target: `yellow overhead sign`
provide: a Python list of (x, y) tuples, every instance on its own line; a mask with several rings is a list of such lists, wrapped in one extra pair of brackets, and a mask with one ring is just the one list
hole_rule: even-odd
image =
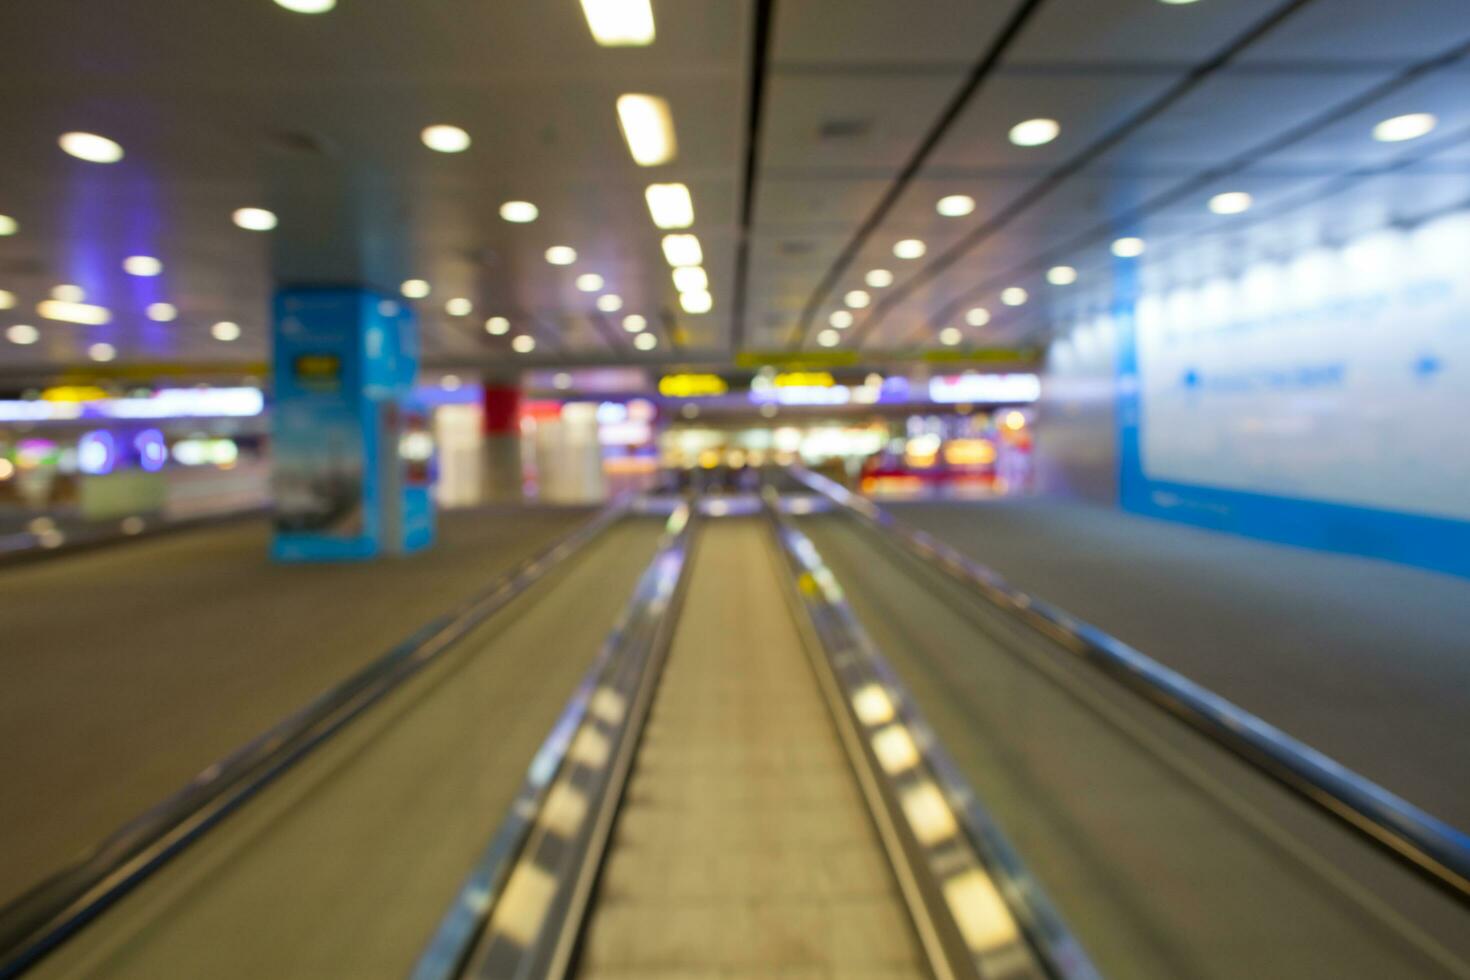
[(714, 374), (679, 374), (662, 376), (658, 386), (659, 393), (665, 397), (680, 398), (709, 397), (726, 394), (728, 386), (724, 379)]
[(835, 380), (829, 371), (797, 371), (777, 374), (774, 379), (774, 385), (779, 388), (796, 387), (831, 387), (835, 386)]

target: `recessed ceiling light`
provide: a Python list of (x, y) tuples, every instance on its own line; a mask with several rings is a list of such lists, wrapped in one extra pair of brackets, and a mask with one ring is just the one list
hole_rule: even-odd
[(26, 324), (14, 324), (6, 329), (6, 337), (11, 343), (24, 346), (35, 343), (39, 338), (39, 331), (33, 326)]
[(465, 130), (456, 126), (444, 124), (437, 124), (425, 128), (421, 134), (422, 141), (430, 149), (443, 153), (456, 153), (465, 151), (471, 144), (471, 138)]
[(293, 12), (308, 14), (316, 14), (328, 12), (334, 8), (337, 0), (274, 0), (278, 5)]
[(680, 293), (680, 299), (681, 307), (689, 314), (701, 314), (708, 313), (712, 308), (713, 303), (711, 294), (705, 290), (698, 290)]
[(655, 25), (650, 0), (581, 0), (581, 5), (590, 30), (598, 45), (610, 47), (627, 46), (646, 46), (655, 40)]
[(870, 294), (863, 290), (851, 290), (844, 295), (844, 303), (851, 308), (858, 309), (866, 308), (870, 303), (871, 299)]
[(401, 285), (400, 290), (404, 297), (412, 299), (419, 299), (429, 296), (431, 289), (430, 285), (427, 281), (420, 279), (405, 280)]
[(975, 201), (973, 197), (961, 194), (945, 196), (936, 203), (936, 210), (941, 216), (950, 217), (956, 217), (968, 215), (975, 210)]
[(596, 292), (602, 289), (604, 285), (604, 280), (601, 275), (594, 273), (584, 273), (575, 279), (575, 286), (579, 291), (586, 292)]
[(652, 332), (643, 332), (634, 337), (633, 342), (635, 347), (640, 350), (646, 351), (654, 349), (658, 343), (657, 337)]
[(80, 303), (85, 301), (86, 297), (85, 291), (81, 286), (70, 284), (61, 284), (52, 288), (50, 295), (52, 299), (65, 303)]
[(0, 310), (9, 309), (13, 308), (16, 303), (16, 297), (12, 292), (5, 290), (0, 290)]
[(631, 314), (624, 317), (622, 323), (625, 330), (630, 333), (637, 333), (642, 331), (647, 327), (647, 322), (644, 316), (637, 314)]
[(1216, 214), (1227, 215), (1242, 213), (1251, 207), (1253, 200), (1251, 194), (1244, 192), (1225, 192), (1213, 196), (1208, 203), (1209, 210)]
[(1000, 297), (1002, 303), (1009, 306), (1020, 306), (1027, 302), (1028, 298), (1028, 293), (1024, 288), (1018, 287), (1008, 287), (1001, 292)]
[(1372, 132), (1373, 138), (1383, 142), (1397, 142), (1415, 139), (1423, 136), (1434, 130), (1437, 125), (1437, 117), (1428, 113), (1414, 113), (1389, 118), (1375, 125)]
[(577, 258), (577, 252), (569, 246), (558, 245), (548, 248), (545, 254), (546, 260), (551, 264), (561, 266), (569, 265), (575, 262)]
[(966, 314), (966, 322), (972, 326), (977, 327), (982, 327), (989, 323), (991, 319), (991, 315), (987, 308), (981, 307), (977, 307), (969, 310)]
[(90, 359), (100, 362), (105, 362), (113, 360), (116, 355), (116, 350), (113, 345), (106, 343), (94, 343), (88, 347), (87, 353)]
[(1185, 5), (1197, 2), (1197, 0), (1160, 0), (1160, 2), (1170, 5)]
[(1028, 147), (1043, 145), (1052, 141), (1059, 135), (1060, 127), (1058, 121), (1047, 118), (1036, 118), (1019, 123), (1012, 127), (1009, 133), (1009, 138), (1012, 143), (1019, 146)]
[(872, 288), (884, 288), (892, 284), (894, 280), (893, 274), (888, 270), (882, 268), (870, 270), (865, 277), (865, 283)]
[(1141, 255), (1145, 250), (1145, 242), (1139, 237), (1124, 237), (1116, 240), (1112, 243), (1111, 250), (1114, 255), (1123, 258), (1132, 258)]
[(671, 234), (663, 237), (662, 248), (667, 261), (673, 267), (698, 266), (703, 264), (703, 256), (701, 244), (697, 236), (692, 234)]
[(836, 330), (828, 329), (823, 329), (817, 336), (817, 341), (821, 346), (828, 347), (834, 347), (840, 343), (841, 336)]
[(916, 259), (923, 256), (926, 251), (925, 243), (916, 239), (908, 239), (897, 242), (893, 247), (893, 254), (897, 257), (903, 259)]
[(955, 346), (959, 344), (962, 339), (962, 333), (958, 328), (952, 327), (946, 327), (940, 331), (938, 336), (941, 343), (946, 346)]
[(488, 319), (485, 323), (485, 329), (490, 335), (501, 336), (509, 332), (510, 326), (508, 319), (504, 317), (496, 316)]
[(638, 94), (626, 94), (618, 97), (617, 110), (620, 127), (635, 162), (642, 167), (667, 163), (676, 157), (677, 149), (672, 117), (667, 100), (657, 96)]
[(123, 269), (129, 275), (140, 277), (154, 277), (160, 275), (164, 267), (160, 260), (151, 256), (135, 255), (124, 258)]
[(123, 148), (116, 142), (108, 138), (95, 134), (83, 132), (68, 132), (59, 137), (58, 143), (65, 152), (72, 156), (89, 162), (100, 163), (113, 163), (122, 159), (124, 155)]
[(1061, 286), (1073, 284), (1077, 280), (1078, 274), (1075, 268), (1063, 265), (1059, 265), (1048, 270), (1046, 274), (1047, 281), (1052, 284)]
[(231, 342), (237, 340), (241, 334), (241, 329), (236, 323), (228, 321), (222, 321), (214, 324), (211, 328), (211, 334), (217, 340), (224, 342)]
[(170, 322), (176, 319), (178, 314), (177, 308), (172, 304), (165, 302), (156, 302), (147, 306), (145, 312), (148, 318), (156, 322)]
[(694, 221), (692, 198), (686, 185), (682, 183), (668, 183), (666, 184), (651, 184), (646, 188), (645, 197), (652, 219), (659, 229), (676, 229), (690, 227)]
[(535, 204), (527, 201), (507, 201), (501, 205), (499, 213), (503, 220), (514, 223), (529, 223), (535, 221), (539, 215), (539, 210)]
[(835, 310), (829, 317), (829, 323), (832, 327), (840, 330), (850, 328), (853, 324), (855, 319), (852, 313), (846, 310)]
[(48, 319), (88, 325), (101, 325), (111, 321), (111, 313), (105, 307), (78, 302), (54, 300), (45, 300), (37, 305), (37, 313)]
[(514, 350), (519, 353), (529, 353), (535, 349), (536, 343), (534, 337), (526, 334), (521, 334), (513, 338), (511, 345)]
[(623, 300), (619, 295), (609, 293), (598, 297), (596, 304), (598, 310), (605, 313), (613, 313), (619, 311), (623, 305)]
[(0, 214), (0, 237), (6, 237), (16, 234), (19, 229), (19, 224), (13, 217), (6, 215)]
[(256, 231), (268, 231), (274, 229), (278, 223), (277, 216), (269, 210), (252, 207), (239, 208), (233, 213), (232, 218), (235, 224), (242, 229)]
[(466, 316), (473, 312), (473, 305), (472, 301), (464, 297), (456, 297), (448, 300), (445, 305), (445, 312), (452, 316)]
[(706, 271), (701, 266), (687, 266), (673, 269), (672, 278), (676, 289), (680, 292), (706, 290), (710, 287)]

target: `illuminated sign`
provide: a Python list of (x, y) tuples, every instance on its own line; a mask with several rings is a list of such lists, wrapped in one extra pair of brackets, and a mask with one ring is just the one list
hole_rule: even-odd
[(264, 395), (258, 388), (236, 388), (184, 389), (161, 389), (147, 397), (105, 398), (86, 401), (52, 400), (20, 400), (0, 401), (0, 422), (27, 422), (64, 421), (89, 418), (127, 419), (211, 418), (220, 417), (254, 417), (264, 411)]
[(829, 388), (834, 386), (835, 381), (831, 373), (826, 371), (796, 371), (777, 374), (773, 380), (774, 385), (778, 388), (801, 388), (824, 387)]
[(977, 374), (937, 376), (929, 381), (929, 396), (932, 401), (938, 403), (1027, 403), (1036, 401), (1040, 395), (1040, 381), (1036, 374)]
[(712, 397), (725, 394), (728, 390), (728, 385), (720, 376), (712, 374), (679, 374), (662, 376), (659, 383), (659, 393), (665, 397), (678, 398)]

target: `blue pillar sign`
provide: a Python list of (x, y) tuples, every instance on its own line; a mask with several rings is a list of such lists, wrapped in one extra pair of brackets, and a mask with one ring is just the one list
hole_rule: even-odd
[(289, 287), (278, 292), (275, 303), (273, 448), (276, 525), (272, 556), (284, 561), (361, 559), (422, 549), (433, 540), (432, 480), (433, 450), (426, 413), (411, 400), (412, 385), (417, 366), (417, 334), (412, 312), (395, 299), (360, 287)]

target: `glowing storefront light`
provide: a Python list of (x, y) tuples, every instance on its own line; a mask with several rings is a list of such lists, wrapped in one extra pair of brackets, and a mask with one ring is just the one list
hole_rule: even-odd
[(145, 419), (233, 417), (254, 417), (264, 410), (264, 396), (258, 388), (238, 388), (186, 389), (161, 389), (147, 397), (101, 398), (83, 401), (51, 400), (22, 400), (0, 401), (0, 421), (60, 421), (85, 418)]
[(1040, 395), (1040, 381), (1037, 375), (1029, 373), (1001, 374), (970, 374), (933, 377), (929, 382), (929, 396), (932, 401), (945, 404), (964, 403), (1027, 403), (1036, 401)]

